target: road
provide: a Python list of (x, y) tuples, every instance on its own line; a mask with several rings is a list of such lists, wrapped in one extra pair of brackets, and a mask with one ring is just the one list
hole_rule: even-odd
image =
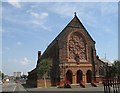
[(100, 92), (98, 93), (104, 93), (103, 90), (103, 86), (99, 87), (95, 87), (85, 88), (69, 88), (71, 89), (61, 88), (52, 87), (46, 88), (26, 88), (28, 87), (24, 88), (20, 83), (9, 82), (11, 83), (4, 83), (2, 87), (2, 92), (6, 93), (7, 92), (13, 92), (17, 93), (15, 92), (20, 93), (33, 93), (31, 92), (35, 93), (32, 91), (36, 91), (36, 93), (39, 91), (41, 93), (48, 91), (50, 92), (48, 93), (52, 92), (51, 93), (54, 91), (55, 92), (56, 91), (60, 91), (58, 92), (62, 91), (60, 92), (67, 91), (65, 92), (69, 91), (73, 92), (74, 91), (78, 91), (79, 92), (80, 90), (80, 93), (89, 93), (87, 92), (92, 93)]
[(2, 92), (2, 84), (0, 84), (0, 92)]
[(19, 83), (9, 82), (11, 83), (4, 83), (2, 86), (2, 92), (23, 92), (27, 93), (26, 89)]

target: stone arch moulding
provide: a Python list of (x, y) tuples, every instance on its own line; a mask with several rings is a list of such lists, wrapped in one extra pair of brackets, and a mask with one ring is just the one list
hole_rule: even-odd
[(81, 80), (82, 82), (83, 78), (83, 74), (82, 70), (78, 69), (80, 70), (77, 70), (76, 75), (76, 82), (79, 83), (80, 83)]
[(66, 75), (66, 81), (72, 84), (73, 82), (73, 74), (72, 70), (68, 69), (70, 70), (67, 70)]
[(79, 33), (84, 39), (86, 42), (86, 44), (88, 44), (87, 40), (88, 41), (85, 35), (84, 36), (84, 32), (83, 34), (81, 30), (74, 30), (76, 31), (72, 31), (68, 34), (67, 41), (68, 43), (69, 41), (69, 39), (71, 35), (75, 33)]
[(87, 83), (91, 83), (92, 81), (92, 71), (91, 70), (87, 70), (86, 75), (86, 81)]
[(73, 31), (75, 32), (71, 32), (68, 36), (68, 41), (67, 46), (68, 56), (67, 54), (68, 58), (69, 59), (73, 60), (78, 63), (81, 61), (81, 62), (86, 61), (87, 61), (88, 57), (87, 56), (88, 46), (87, 41), (85, 37), (82, 33), (79, 32), (81, 31)]

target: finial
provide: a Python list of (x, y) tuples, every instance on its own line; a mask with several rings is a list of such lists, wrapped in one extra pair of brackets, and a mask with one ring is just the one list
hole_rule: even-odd
[(76, 16), (76, 12), (74, 12), (75, 17)]

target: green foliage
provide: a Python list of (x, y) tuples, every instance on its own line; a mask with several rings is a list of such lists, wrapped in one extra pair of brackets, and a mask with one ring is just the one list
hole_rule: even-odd
[(0, 79), (4, 79), (4, 72), (3, 74), (0, 70)]
[(5, 76), (3, 72), (2, 74), (2, 79), (4, 79), (4, 75)]
[(52, 62), (50, 59), (43, 59), (43, 61), (42, 59), (38, 65), (37, 70), (37, 74), (39, 78), (42, 78), (45, 73), (49, 70)]
[(114, 61), (114, 62), (111, 68), (110, 67), (110, 72), (112, 76), (113, 77), (117, 77), (115, 76), (120, 77), (120, 61)]
[(22, 75), (21, 78), (27, 79), (27, 75)]

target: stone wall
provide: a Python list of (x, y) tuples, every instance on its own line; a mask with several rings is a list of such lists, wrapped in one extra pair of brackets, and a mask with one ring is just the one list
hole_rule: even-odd
[[(50, 87), (51, 85), (51, 81), (49, 79), (43, 80), (45, 79), (38, 79), (37, 82), (37, 87)], [(46, 81), (46, 86), (45, 84)]]

